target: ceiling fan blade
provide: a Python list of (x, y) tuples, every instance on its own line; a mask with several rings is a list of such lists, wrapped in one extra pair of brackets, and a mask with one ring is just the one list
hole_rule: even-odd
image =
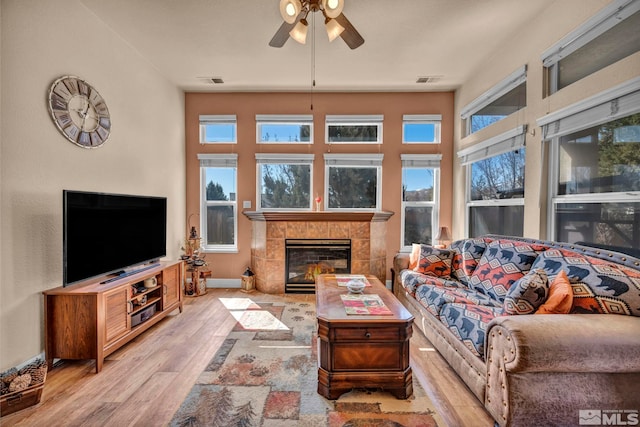
[(304, 17), (305, 12), (303, 9), (296, 18), (296, 20), (292, 23), (283, 22), (283, 23), (277, 31), (269, 43), (270, 46), (278, 48), (282, 47), (286, 42), (290, 36), (290, 32), (300, 20)]
[(283, 22), (279, 29), (278, 29), (273, 37), (269, 43), (270, 46), (278, 48), (282, 47), (286, 42), (290, 36), (289, 33), (295, 25), (295, 23), (291, 24), (287, 23), (288, 22)]
[(356, 49), (364, 43), (364, 39), (358, 32), (342, 12), (336, 19), (339, 24), (343, 26), (345, 30), (341, 34), (342, 38), (348, 46), (352, 49)]

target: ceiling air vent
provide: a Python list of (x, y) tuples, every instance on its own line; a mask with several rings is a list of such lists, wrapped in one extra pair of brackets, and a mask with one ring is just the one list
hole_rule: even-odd
[(416, 81), (416, 83), (434, 83), (442, 79), (444, 77), (441, 75), (434, 75), (430, 76), (419, 76)]
[(198, 77), (196, 78), (204, 83), (215, 84), (223, 84), (224, 82), (222, 78), (220, 77), (213, 77), (207, 76), (205, 77)]

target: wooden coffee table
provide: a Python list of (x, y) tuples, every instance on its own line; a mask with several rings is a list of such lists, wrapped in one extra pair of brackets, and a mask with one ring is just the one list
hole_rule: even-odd
[(318, 333), (318, 393), (330, 400), (336, 399), (342, 394), (356, 388), (374, 388), (388, 391), (401, 400), (408, 398), (413, 394), (412, 381), (412, 372), (409, 362), (409, 340), (412, 334), (413, 317), (384, 285), (373, 275), (366, 276), (372, 287), (365, 287), (364, 294), (377, 294), (391, 311), (393, 315), (355, 315), (347, 314), (340, 295), (348, 293), (347, 288), (338, 286), (335, 275), (326, 274), (316, 277), (316, 290)]

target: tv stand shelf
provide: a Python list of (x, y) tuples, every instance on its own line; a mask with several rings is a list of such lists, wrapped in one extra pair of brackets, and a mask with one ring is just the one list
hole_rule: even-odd
[[(65, 287), (58, 287), (44, 292), (45, 343), (45, 356), (50, 370), (54, 359), (96, 359), (96, 373), (100, 372), (106, 357), (157, 323), (177, 308), (181, 313), (183, 307), (181, 285), (184, 279), (184, 263), (180, 261), (155, 263), (152, 267), (139, 270), (133, 274), (105, 283), (105, 277), (88, 280)], [(145, 279), (155, 278), (157, 285), (140, 292), (136, 291), (136, 285), (141, 286)]]

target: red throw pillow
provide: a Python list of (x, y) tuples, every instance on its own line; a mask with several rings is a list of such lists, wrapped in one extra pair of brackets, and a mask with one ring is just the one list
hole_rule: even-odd
[(549, 294), (546, 302), (539, 307), (535, 314), (568, 314), (571, 310), (573, 302), (573, 290), (565, 271), (561, 270), (551, 284), (549, 290)]
[(439, 277), (449, 277), (451, 273), (451, 268), (453, 255), (453, 251), (449, 250), (435, 248), (429, 245), (422, 244), (420, 247), (420, 253), (417, 265), (414, 269), (414, 271), (424, 274)]

